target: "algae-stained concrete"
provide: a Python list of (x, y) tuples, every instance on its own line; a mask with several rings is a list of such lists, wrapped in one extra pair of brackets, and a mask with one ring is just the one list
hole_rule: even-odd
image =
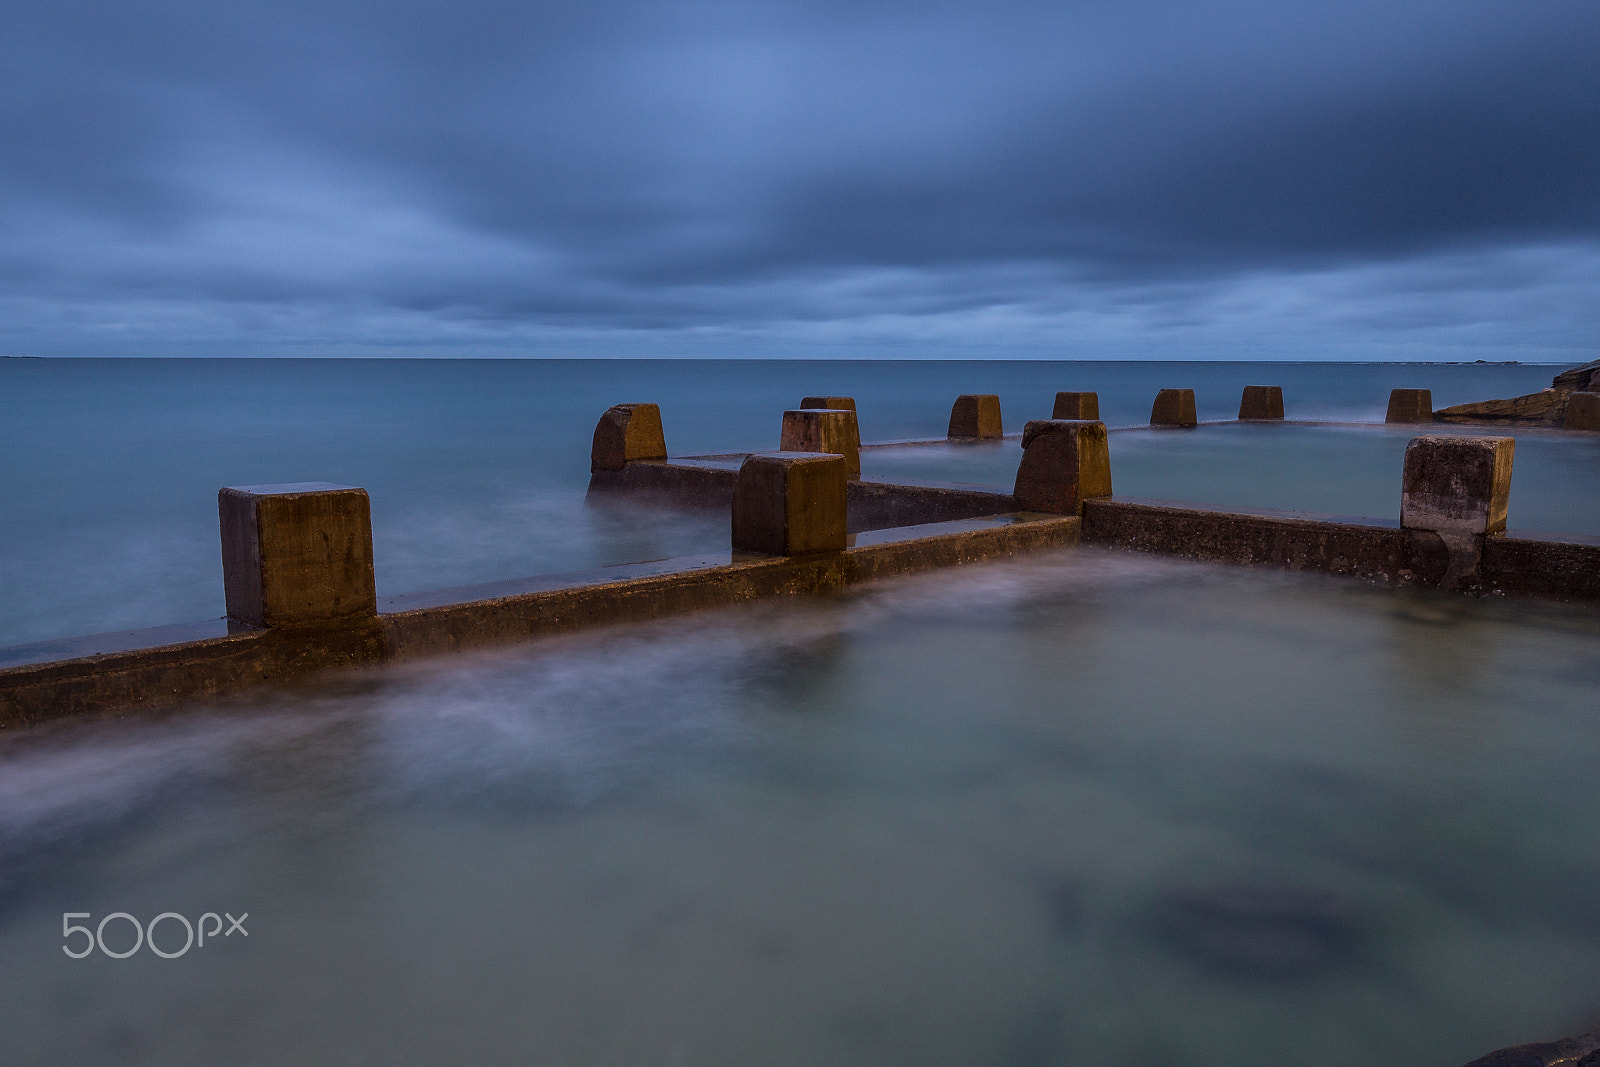
[(1431, 423), (1433, 419), (1431, 390), (1398, 388), (1391, 391), (1385, 419), (1385, 423)]
[(369, 497), (363, 489), (321, 482), (223, 487), (218, 499), (227, 616), (255, 627), (318, 626), (342, 620), (369, 618), (376, 613)]
[(1425, 435), (1414, 438), (1406, 448), (1402, 484), (1401, 525), (1407, 528), (1478, 535), (1503, 531), (1506, 527), (1515, 445), (1514, 439), (1506, 437), (1475, 437), (1444, 435)]
[(602, 414), (594, 432), (591, 455), (591, 472), (622, 470), (627, 463), (642, 460), (666, 460), (667, 454), (659, 406), (652, 403), (631, 403), (615, 405)]
[(1097, 393), (1092, 391), (1061, 391), (1056, 393), (1051, 419), (1078, 420), (1099, 421), (1100, 417)]
[(1153, 402), (1150, 425), (1185, 428), (1191, 428), (1197, 425), (1195, 396), (1193, 389), (1180, 388), (1178, 389), (1161, 389)]
[(845, 457), (826, 453), (783, 451), (749, 456), (739, 469), (732, 510), (732, 545), (735, 550), (787, 555), (842, 551), (846, 545), (847, 471)]
[(1000, 400), (997, 394), (963, 394), (957, 398), (953, 404), (946, 437), (953, 439), (994, 439), (1004, 436)]
[[(856, 402), (853, 397), (840, 396), (807, 396), (802, 399), (800, 409), (819, 409), (846, 410), (857, 414)], [(855, 447), (858, 454), (860, 449), (859, 416), (852, 420)]]
[(1077, 515), (1081, 513), (1083, 501), (1089, 498), (1108, 497), (1113, 493), (1106, 428), (1102, 422), (1085, 420), (1035, 420), (1027, 423), (1023, 435), (1023, 457), (1019, 465), (1013, 495), (1019, 507), (1032, 511)]
[(854, 409), (825, 409), (804, 408), (783, 412), (779, 450), (786, 452), (803, 453), (832, 453), (844, 457), (848, 478), (859, 478), (861, 470), (859, 451), (859, 430)]
[(1244, 421), (1284, 420), (1283, 390), (1278, 386), (1244, 386), (1242, 393), (1238, 419)]

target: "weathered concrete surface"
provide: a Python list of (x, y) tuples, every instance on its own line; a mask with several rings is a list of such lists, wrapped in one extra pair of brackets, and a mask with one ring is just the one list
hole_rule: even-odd
[(499, 595), (444, 607), (407, 610), (402, 597), (381, 617), (391, 658), (401, 660), (516, 641), (584, 626), (643, 620), (774, 596), (824, 593), (865, 581), (1076, 543), (1081, 520), (1068, 516), (1008, 515), (907, 528), (864, 536), (844, 552), (795, 557), (718, 554), (667, 561), (670, 571), (603, 581), (604, 572), (591, 572), (596, 581), (580, 584), (586, 576), (560, 576), (562, 588)]
[(1414, 438), (1406, 448), (1402, 481), (1401, 526), (1408, 528), (1476, 535), (1503, 531), (1506, 527), (1515, 445), (1514, 438), (1443, 435), (1424, 435)]
[(947, 436), (956, 439), (992, 439), (1004, 436), (999, 395), (985, 394), (965, 394), (958, 397), (952, 407)]
[(861, 470), (859, 451), (859, 433), (856, 414), (853, 409), (820, 409), (805, 408), (783, 412), (780, 442), (780, 450), (784, 452), (831, 453), (844, 457), (848, 478), (859, 478)]
[(1550, 1043), (1533, 1043), (1504, 1048), (1472, 1061), (1463, 1067), (1588, 1067), (1600, 1067), (1600, 1030)]
[(1280, 386), (1244, 386), (1238, 416), (1238, 420), (1284, 420), (1284, 410), (1282, 390)]
[(186, 699), (212, 696), (256, 685), (281, 682), (323, 670), (380, 663), (386, 656), (382, 629), (375, 617), (334, 627), (279, 630), (244, 630), (223, 636), (0, 669), (0, 727), (24, 726), (67, 715), (158, 706)]
[[(857, 414), (857, 406), (853, 397), (833, 396), (825, 397), (809, 396), (802, 399), (800, 406), (803, 409), (821, 409), (846, 410)], [(859, 419), (858, 414), (852, 420), (856, 453), (859, 454), (860, 446)]]
[(1150, 425), (1189, 428), (1197, 425), (1194, 391), (1190, 389), (1161, 389), (1153, 402)]
[[(1019, 510), (1012, 496), (1006, 492), (935, 483), (895, 483), (869, 477), (847, 485), (847, 528), (850, 533), (999, 514)], [(731, 507), (739, 460), (676, 460), (669, 463), (630, 463), (623, 471), (597, 473), (591, 477), (590, 492), (625, 491), (638, 494), (647, 502), (669, 506), (706, 507)]]
[(845, 457), (829, 453), (782, 451), (750, 455), (740, 467), (732, 506), (732, 545), (734, 550), (789, 555), (842, 551), (846, 544), (847, 478)]
[(1444, 573), (1449, 560), (1443, 544), (1432, 535), (1411, 535), (1395, 526), (1334, 521), (1322, 516), (1264, 510), (1222, 511), (1171, 502), (1096, 499), (1084, 502), (1084, 542), (1195, 559), (1280, 566), (1371, 578), (1414, 580), (1429, 585)]
[(1575, 392), (1570, 397), (1564, 415), (1563, 428), (1572, 430), (1600, 431), (1600, 392)]
[(317, 626), (340, 620), (370, 618), (376, 611), (369, 495), (363, 489), (319, 482), (223, 487), (218, 499), (227, 616), (255, 627)]
[(628, 463), (639, 460), (665, 460), (667, 455), (659, 406), (652, 403), (616, 404), (603, 414), (597, 424), (593, 438), (591, 457), (591, 472), (620, 470)]
[(1030, 511), (1079, 515), (1085, 499), (1112, 495), (1112, 484), (1106, 428), (1100, 421), (1052, 419), (1031, 421), (1026, 424), (1022, 442), (1024, 453), (1017, 473), (1013, 495), (1019, 508)]
[(320, 672), (500, 644), (592, 625), (641, 620), (771, 596), (821, 593), (866, 581), (1076, 542), (1081, 523), (1075, 517), (1006, 515), (866, 534), (845, 551), (798, 557), (752, 556), (728, 553), (389, 598), (375, 619), (328, 629), (244, 630), (167, 644), (0, 668), (0, 726), (23, 726), (59, 716), (168, 704)]
[(1096, 421), (1100, 419), (1097, 392), (1072, 392), (1065, 391), (1056, 393), (1051, 419), (1062, 420), (1083, 420)]
[(1385, 423), (1429, 423), (1433, 421), (1431, 390), (1423, 389), (1392, 389), (1386, 413)]

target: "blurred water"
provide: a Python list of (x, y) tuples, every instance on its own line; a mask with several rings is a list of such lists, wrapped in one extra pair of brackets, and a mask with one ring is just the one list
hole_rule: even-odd
[[(372, 495), (377, 579), (381, 595), (664, 557), (726, 545), (725, 517), (583, 506), (590, 438), (597, 415), (612, 403), (647, 399), (660, 403), (673, 454), (776, 448), (780, 412), (809, 394), (853, 394), (867, 440), (942, 437), (953, 397), (961, 392), (998, 392), (1011, 427), (1048, 414), (1057, 389), (1097, 389), (1108, 424), (1140, 424), (1160, 386), (1194, 386), (1202, 418), (1231, 418), (1243, 384), (1282, 384), (1292, 418), (1380, 418), (1392, 386), (1430, 387), (1438, 405), (1540, 389), (1553, 373), (1548, 367), (1322, 364), (764, 361), (0, 360), (0, 644), (215, 617), (223, 613), (215, 499), (220, 485), (325, 480), (364, 486)], [(1209, 432), (1154, 442), (1145, 458), (1132, 438), (1117, 438), (1117, 490), (1195, 500), (1301, 506), (1268, 498), (1299, 487), (1300, 474), (1270, 482), (1242, 480), (1244, 472), (1274, 462), (1258, 436)], [(1322, 509), (1391, 515), (1399, 470), (1384, 452), (1354, 481), (1373, 503)], [(1015, 469), (1014, 445), (992, 470), (972, 480), (1009, 484)], [(1323, 482), (1342, 476), (1341, 460), (1316, 458), (1305, 470)], [(960, 463), (927, 476), (960, 477)], [(1522, 499), (1523, 450), (1514, 500)], [(1374, 444), (1351, 441), (1352, 456)], [(1189, 447), (1215, 450), (1190, 460)]]
[[(1347, 426), (1229, 423), (1186, 429), (1119, 430), (1109, 436), (1114, 489), (1118, 496), (1176, 500), (1230, 506), (1290, 509), (1398, 521), (1405, 445), (1422, 430), (1415, 426)], [(1425, 432), (1509, 435), (1517, 439), (1508, 523), (1513, 531), (1600, 536), (1600, 436), (1496, 427), (1460, 427), (1428, 426)], [(1019, 439), (866, 450), (862, 461), (865, 475), (907, 479), (950, 479), (1006, 489), (1012, 487), (1021, 453)]]
[[(836, 598), (767, 603), (249, 697), (155, 721), (67, 725), (0, 742), (0, 1062), (941, 1064), (1456, 1065), (1493, 1047), (1592, 1027), (1600, 1018), (1600, 816), (1586, 784), (1600, 749), (1593, 694), (1600, 681), (1600, 624), (1590, 609), (1436, 596), (1310, 576), (1075, 549), (889, 583)], [(249, 911), (249, 933), (173, 959), (63, 956), (60, 913), (121, 911), (148, 919), (161, 912)]]

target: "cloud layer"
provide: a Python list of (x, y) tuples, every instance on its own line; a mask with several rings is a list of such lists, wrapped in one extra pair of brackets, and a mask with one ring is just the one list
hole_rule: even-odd
[(60, 353), (405, 350), (520, 354), (726, 354), (1399, 355), (1566, 359), (1598, 344), (1600, 270), (1600, 5), (1592, 1), (1351, 3), (1314, 10), (1256, 0), (933, 3), (570, 2), (554, 3), (159, 2), (125, 6), (14, 0), (0, 19), (0, 351)]

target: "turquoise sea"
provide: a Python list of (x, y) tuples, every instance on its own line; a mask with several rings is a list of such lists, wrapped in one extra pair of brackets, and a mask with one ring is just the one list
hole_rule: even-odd
[[(1468, 598), (1321, 577), (1076, 548), (868, 586), (843, 596), (757, 604), (397, 669), (345, 675), (159, 714), (0, 732), (0, 1063), (1457, 1065), (1498, 1046), (1600, 1028), (1600, 813), (1586, 786), (1600, 753), (1600, 617), (1591, 606)], [(721, 362), (0, 360), (0, 645), (222, 613), (214, 494), (220, 485), (328, 479), (367, 487), (381, 594), (655, 558), (724, 546), (727, 517), (584, 503), (593, 422), (622, 400), (661, 404), (675, 455), (776, 447), (780, 412), (810, 393), (856, 397), (866, 440), (939, 438), (958, 392), (999, 392), (1009, 431), (1047, 414), (1056, 389), (1097, 389), (1119, 494), (1395, 518), (1406, 430), (1381, 428), (1387, 391), (1396, 385), (1432, 388), (1436, 405), (1532, 391), (1555, 369), (1529, 365)], [(1600, 444), (1593, 436), (1519, 432), (1511, 520), (1516, 528), (1600, 536)], [(1008, 484), (1020, 454), (1016, 441), (868, 450), (869, 475)], [(1243, 384), (1282, 384), (1292, 426), (1205, 425), (1193, 431), (1140, 430), (1158, 387), (1195, 387), (1202, 419), (1230, 420)], [(134, 943), (133, 921), (248, 912), (247, 930), (166, 959)], [(62, 924), (110, 922), (96, 951), (75, 960)], [(151, 935), (174, 952), (184, 941), (178, 918)]]

